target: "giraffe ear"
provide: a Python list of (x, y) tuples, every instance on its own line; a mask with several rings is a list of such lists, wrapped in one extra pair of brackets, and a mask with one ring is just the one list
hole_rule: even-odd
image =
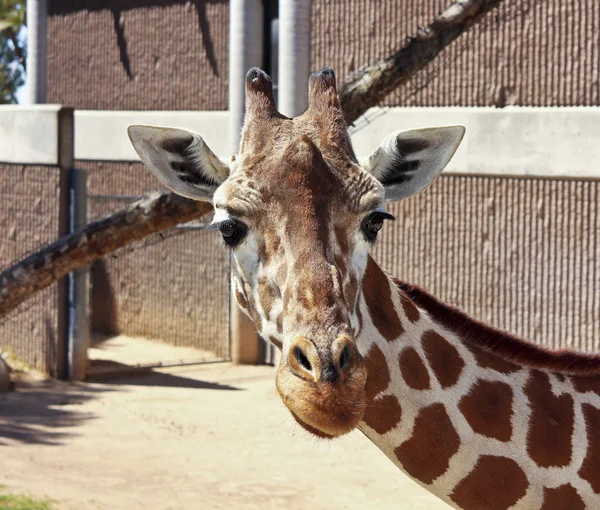
[(465, 128), (461, 126), (444, 127), (419, 129), (394, 133), (386, 137), (378, 149), (362, 163), (363, 168), (379, 180), (385, 188), (385, 201), (397, 201), (420, 192), (428, 186), (446, 166), (456, 151), (465, 133)]
[(161, 182), (177, 194), (196, 200), (210, 201), (215, 191), (221, 183), (226, 180), (230, 172), (228, 164), (216, 156), (197, 133), (181, 129), (140, 125), (133, 125), (128, 127), (128, 135), (133, 146), (142, 161), (154, 174)]

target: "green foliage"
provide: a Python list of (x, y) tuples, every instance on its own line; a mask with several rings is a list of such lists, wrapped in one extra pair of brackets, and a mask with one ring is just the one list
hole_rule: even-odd
[(0, 0), (0, 33), (11, 27), (17, 32), (20, 28), (26, 24), (26, 15), (25, 2), (18, 0)]
[(9, 104), (16, 103), (15, 91), (24, 83), (23, 77), (25, 69), (25, 55), (26, 51), (24, 43), (18, 38), (19, 32), (26, 22), (26, 15), (25, 2), (18, 0), (0, 0), (0, 104)]

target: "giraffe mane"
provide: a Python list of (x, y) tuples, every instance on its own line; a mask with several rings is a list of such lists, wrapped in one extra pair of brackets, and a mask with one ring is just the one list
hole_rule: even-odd
[(589, 376), (600, 375), (600, 355), (590, 354), (568, 349), (562, 350), (552, 350), (537, 345), (478, 321), (455, 307), (442, 302), (418, 286), (393, 278), (400, 291), (404, 293), (418, 306), (428, 312), (435, 321), (470, 344), (514, 364), (533, 369), (547, 370), (556, 373), (578, 376)]

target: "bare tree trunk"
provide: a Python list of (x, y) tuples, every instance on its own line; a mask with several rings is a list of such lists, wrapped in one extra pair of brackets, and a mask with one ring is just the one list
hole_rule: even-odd
[(128, 207), (104, 219), (87, 225), (73, 233), (60, 239), (16, 264), (0, 275), (0, 318), (4, 317), (35, 293), (47, 287), (68, 273), (89, 264), (100, 257), (130, 243), (156, 232), (174, 227), (175, 225), (196, 219), (211, 211), (212, 207), (209, 203), (190, 200), (169, 192), (152, 194), (132, 204)]
[(423, 68), (436, 58), (440, 52), (481, 19), (491, 10), (500, 4), (502, 0), (458, 0), (437, 16), (430, 25), (420, 28), (416, 37), (410, 37), (402, 48), (387, 58), (364, 67), (355, 72), (345, 80), (340, 96), (346, 121), (350, 125), (362, 115), (367, 109), (377, 105), (389, 94), (414, 76), (416, 72)]
[[(160, 194), (153, 194), (102, 220), (88, 225), (48, 246), (18, 263), (0, 275), (0, 318), (4, 317), (32, 295), (45, 288), (69, 272), (89, 264), (100, 257), (130, 243), (149, 235), (202, 216), (212, 209), (208, 203), (192, 201), (167, 192)], [(387, 59), (364, 67), (347, 78), (340, 94), (346, 119), (349, 124), (428, 64), (448, 45), (481, 19), (484, 15), (499, 4), (503, 0), (458, 0), (436, 17), (430, 25), (421, 29), (417, 36), (409, 39), (406, 45)]]

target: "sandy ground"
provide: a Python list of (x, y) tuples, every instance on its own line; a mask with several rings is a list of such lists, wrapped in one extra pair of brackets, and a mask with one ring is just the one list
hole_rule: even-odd
[(172, 364), (183, 361), (188, 362), (198, 360), (215, 358), (215, 354), (210, 351), (203, 350), (192, 347), (176, 346), (163, 342), (155, 341), (143, 338), (120, 335), (109, 337), (94, 333), (88, 353), (88, 357), (92, 360), (110, 361), (110, 362), (132, 366), (137, 365)]
[(61, 508), (82, 510), (101, 509), (187, 510), (210, 509), (377, 509), (444, 510), (449, 508), (406, 477), (359, 432), (333, 442), (315, 440), (296, 425), (280, 401), (274, 386), (274, 369), (270, 367), (237, 367), (222, 363), (166, 370), (148, 375), (113, 379), (100, 383), (63, 384), (57, 382), (21, 387), (15, 392), (0, 395), (0, 484), (14, 491), (22, 491), (59, 500)]

